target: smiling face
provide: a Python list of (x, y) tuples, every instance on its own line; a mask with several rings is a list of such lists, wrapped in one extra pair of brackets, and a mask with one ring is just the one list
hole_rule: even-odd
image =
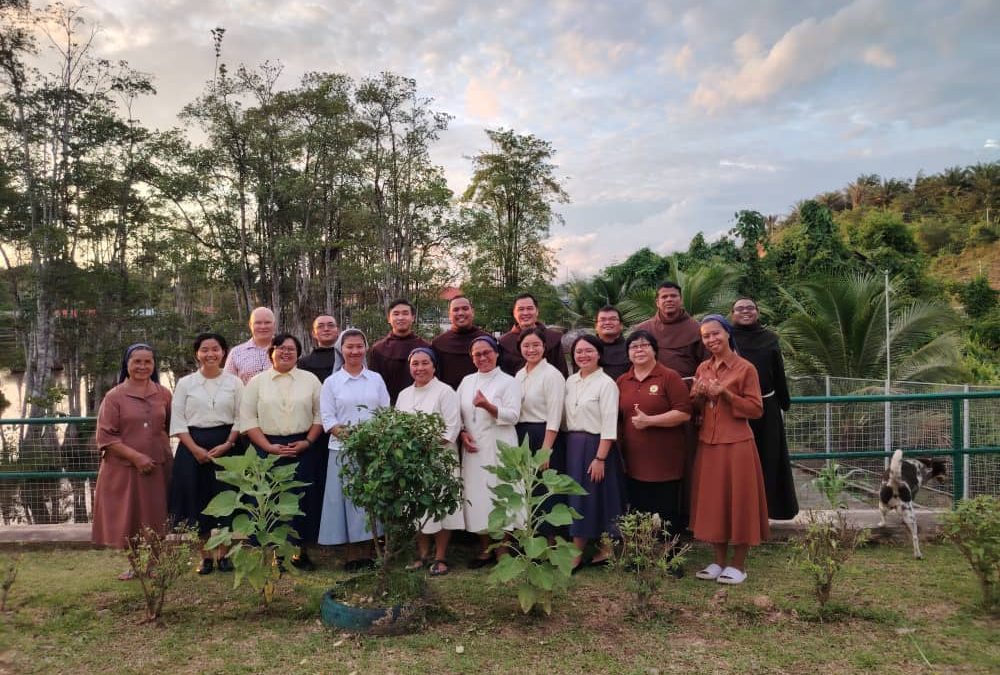
[(341, 351), (344, 357), (345, 365), (351, 369), (357, 369), (363, 365), (366, 352), (366, 346), (365, 341), (360, 335), (352, 334), (342, 341), (341, 347)]
[(498, 356), (489, 344), (480, 340), (476, 340), (472, 345), (470, 351), (470, 355), (475, 366), (480, 373), (488, 373), (496, 368)]
[(628, 352), (628, 357), (632, 364), (640, 369), (651, 365), (654, 361), (656, 356), (652, 346), (645, 338), (637, 338), (629, 345)]
[(622, 335), (622, 324), (617, 311), (599, 311), (596, 320), (595, 329), (598, 336), (604, 342), (612, 342)]
[(663, 318), (668, 319), (674, 319), (684, 309), (682, 297), (680, 291), (675, 288), (670, 287), (666, 288), (661, 288), (657, 291), (656, 304), (658, 311)]
[(729, 334), (718, 321), (708, 321), (701, 325), (700, 330), (703, 344), (712, 355), (722, 357), (728, 354), (731, 350), (729, 344)]
[(321, 315), (316, 318), (313, 323), (312, 332), (313, 336), (320, 347), (333, 347), (339, 334), (339, 329), (336, 321), (332, 316), (326, 315)]
[(427, 353), (419, 352), (410, 357), (409, 362), (410, 373), (415, 383), (418, 387), (424, 386), (431, 381), (435, 374), (435, 369), (433, 361)]
[(280, 372), (288, 372), (296, 366), (299, 355), (297, 346), (292, 338), (287, 338), (282, 344), (274, 347), (271, 356), (272, 364), (274, 368)]
[(155, 365), (154, 357), (152, 352), (146, 349), (136, 349), (129, 357), (126, 367), (129, 379), (138, 382), (146, 382), (151, 378)]
[(544, 342), (536, 335), (532, 334), (525, 337), (520, 344), (520, 351), (527, 364), (534, 366), (541, 362), (545, 354), (545, 347)]
[(273, 312), (266, 308), (257, 308), (252, 312), (249, 323), (252, 336), (255, 342), (262, 344), (266, 341), (268, 342), (274, 337), (275, 329), (275, 320)]
[(534, 301), (530, 298), (521, 298), (516, 301), (513, 310), (513, 318), (522, 330), (534, 327), (538, 320), (538, 309)]
[(579, 340), (573, 348), (573, 356), (574, 362), (581, 371), (586, 374), (595, 370), (598, 366), (600, 355), (597, 349), (591, 344), (584, 340)]
[(733, 306), (731, 315), (734, 323), (741, 326), (752, 326), (758, 321), (759, 315), (758, 309), (756, 305), (752, 300), (746, 299), (740, 299)]
[(226, 352), (215, 338), (208, 338), (201, 341), (195, 355), (196, 360), (200, 367), (204, 370), (214, 371), (221, 367)]
[(473, 308), (469, 300), (465, 297), (453, 299), (449, 305), (449, 318), (453, 329), (466, 329), (473, 325), (475, 316)]
[(392, 332), (396, 335), (401, 336), (405, 336), (410, 334), (415, 317), (413, 312), (410, 307), (404, 304), (397, 304), (389, 310), (388, 319)]

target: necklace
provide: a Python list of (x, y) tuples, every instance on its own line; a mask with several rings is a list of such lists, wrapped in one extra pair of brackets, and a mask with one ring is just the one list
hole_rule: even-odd
[[(212, 409), (215, 410), (216, 404), (216, 399), (221, 388), (221, 385), (217, 382), (218, 374), (216, 376), (209, 378), (202, 373), (202, 381), (201, 385), (210, 401)], [(213, 386), (209, 386), (210, 382)]]

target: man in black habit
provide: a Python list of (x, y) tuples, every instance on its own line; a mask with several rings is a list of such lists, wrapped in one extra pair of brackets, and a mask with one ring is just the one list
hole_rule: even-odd
[(419, 347), (430, 347), (429, 343), (414, 333), (412, 329), (416, 318), (416, 309), (407, 299), (398, 299), (389, 304), (387, 318), (391, 331), (383, 338), (374, 344), (368, 354), (370, 370), (379, 373), (385, 382), (393, 406), (401, 391), (413, 383), (409, 368), (408, 357), (413, 349)]
[(298, 367), (312, 373), (322, 382), (342, 366), (342, 358), (335, 346), (339, 333), (339, 329), (336, 319), (328, 315), (319, 315), (312, 324), (312, 336), (316, 345), (310, 354), (299, 359)]
[(789, 520), (795, 517), (799, 510), (784, 427), (783, 414), (791, 405), (778, 335), (760, 325), (758, 307), (753, 299), (742, 297), (733, 302), (731, 315), (733, 328), (732, 337), (736, 344), (739, 355), (752, 363), (758, 372), (764, 407), (763, 417), (749, 420), (755, 439), (763, 473), (769, 518), (779, 520)]
[(612, 305), (606, 305), (598, 310), (595, 322), (595, 332), (604, 347), (601, 359), (603, 371), (615, 381), (630, 368), (623, 330), (624, 326), (621, 317), (620, 311)]
[(459, 295), (450, 300), (448, 309), (451, 326), (432, 341), (431, 345), (437, 356), (437, 364), (436, 375), (438, 379), (456, 390), (465, 376), (477, 372), (470, 356), (471, 343), (478, 337), (488, 334), (474, 324), (475, 315), (474, 308), (467, 297)]
[(513, 310), (515, 324), (512, 329), (500, 338), (499, 343), (502, 348), (500, 365), (502, 370), (513, 377), (523, 366), (525, 362), (518, 347), (519, 337), (522, 331), (528, 330), (537, 326), (545, 331), (545, 358), (562, 373), (565, 378), (569, 373), (565, 355), (562, 345), (562, 333), (547, 327), (538, 320), (538, 304), (534, 296), (529, 293), (521, 293), (515, 300)]

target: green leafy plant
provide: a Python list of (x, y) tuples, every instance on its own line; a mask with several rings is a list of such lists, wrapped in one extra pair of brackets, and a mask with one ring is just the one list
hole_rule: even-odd
[[(565, 590), (571, 578), (574, 560), (579, 556), (579, 549), (559, 535), (550, 541), (538, 532), (543, 522), (558, 527), (569, 525), (573, 520), (581, 518), (580, 514), (566, 504), (558, 503), (546, 512), (545, 501), (553, 495), (586, 495), (586, 491), (573, 479), (550, 468), (540, 471), (547, 464), (551, 455), (549, 450), (532, 451), (526, 440), (520, 445), (499, 444), (499, 464), (486, 468), (500, 480), (492, 489), (494, 507), (489, 516), (489, 534), (498, 542), (492, 548), (509, 547), (514, 555), (502, 556), (488, 578), (492, 585), (513, 585), (517, 587), (518, 601), (523, 612), (528, 613), (537, 606), (550, 615), (554, 595)], [(506, 529), (510, 523), (522, 524), (509, 533)]]
[(825, 464), (818, 472), (812, 483), (826, 498), (830, 505), (834, 509), (847, 507), (841, 497), (849, 485), (849, 478), (860, 470), (854, 469), (842, 473), (842, 467), (834, 460)]
[[(627, 586), (634, 594), (635, 602), (629, 613), (641, 619), (655, 614), (654, 601), (665, 579), (684, 564), (684, 556), (691, 547), (687, 544), (680, 546), (679, 535), (669, 536), (659, 515), (640, 512), (629, 512), (619, 517), (618, 524), (621, 535), (621, 546), (612, 549), (615, 553), (611, 560), (611, 568), (627, 575)], [(605, 534), (605, 544), (611, 545), (610, 537)]]
[(444, 441), (445, 425), (440, 415), (383, 408), (376, 411), (370, 419), (349, 428), (341, 446), (343, 490), (346, 496), (367, 513), (372, 533), (380, 523), (384, 533), (383, 541), (374, 541), (378, 560), (376, 597), (382, 596), (388, 589), (389, 569), (402, 552), (410, 549), (417, 530), (426, 519), (441, 519), (456, 509), (461, 498), (461, 481), (457, 476), (457, 455)]
[(212, 549), (222, 545), (230, 547), (228, 555), (234, 566), (234, 589), (245, 580), (260, 594), (265, 607), (272, 601), (277, 583), (284, 569), (283, 561), (291, 559), (299, 550), (293, 541), (298, 535), (291, 525), (292, 518), (302, 514), (299, 505), (300, 495), (292, 491), (308, 484), (294, 479), (297, 463), (278, 465), (279, 456), (271, 455), (261, 458), (252, 446), (242, 455), (226, 456), (213, 460), (224, 469), (217, 473), (217, 479), (237, 488), (218, 493), (203, 511), (209, 516), (228, 517), (235, 513), (231, 526), (219, 529), (207, 542), (206, 548)]
[(162, 623), (161, 617), (167, 591), (188, 571), (194, 548), (191, 542), (191, 532), (183, 528), (168, 536), (160, 533), (148, 526), (143, 528), (134, 536), (129, 539), (125, 553), (135, 579), (139, 581), (146, 604), (146, 616), (142, 623)]
[(957, 546), (969, 563), (980, 582), (982, 594), (981, 603), (986, 610), (992, 612), (1000, 612), (1000, 537), (1000, 497), (982, 495), (973, 499), (963, 500), (958, 503), (953, 511), (942, 517), (942, 530), (945, 537)]
[(870, 530), (859, 528), (850, 523), (845, 512), (838, 509), (833, 518), (828, 518), (814, 511), (808, 511), (806, 531), (795, 544), (800, 568), (809, 575), (814, 585), (814, 595), (822, 609), (830, 599), (834, 581), (837, 575), (859, 547), (870, 539)]
[(20, 556), (14, 556), (1, 562), (0, 563), (0, 612), (7, 612), (7, 602), (8, 596), (17, 578), (20, 562)]

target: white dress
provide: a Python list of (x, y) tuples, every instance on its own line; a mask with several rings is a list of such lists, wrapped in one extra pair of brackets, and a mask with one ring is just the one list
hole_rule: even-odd
[[(439, 413), (445, 421), (445, 437), (451, 450), (457, 453), (456, 441), (461, 429), (461, 418), (457, 393), (435, 377), (422, 387), (418, 387), (414, 384), (401, 391), (396, 403), (397, 411), (412, 412)], [(443, 529), (454, 530), (464, 529), (465, 523), (461, 501), (455, 510), (441, 521), (429, 520), (420, 527), (423, 534), (435, 534)], [(460, 468), (456, 465), (456, 476), (460, 478)]]
[[(334, 373), (324, 381), (320, 396), (320, 408), (323, 428), (328, 431), (335, 426), (363, 422), (370, 418), (376, 409), (390, 405), (388, 391), (380, 375), (365, 368), (358, 376), (352, 376), (344, 368)], [(321, 545), (333, 545), (371, 540), (372, 536), (366, 512), (355, 506), (344, 494), (341, 479), (340, 440), (330, 433), (329, 448), (329, 458), (318, 541)]]
[[(463, 427), (472, 437), (477, 447), (477, 453), (463, 449), (462, 473), (465, 501), (464, 513), (466, 531), (481, 533), (487, 531), (493, 496), (490, 488), (497, 484), (497, 477), (486, 470), (486, 466), (496, 465), (498, 458), (497, 443), (502, 441), (511, 445), (517, 445), (515, 425), (520, 415), (521, 395), (520, 387), (516, 380), (498, 367), (487, 373), (474, 372), (463, 379), (458, 390)], [(496, 419), (486, 411), (472, 404), (477, 390), (481, 391), (490, 402), (499, 409)]]

